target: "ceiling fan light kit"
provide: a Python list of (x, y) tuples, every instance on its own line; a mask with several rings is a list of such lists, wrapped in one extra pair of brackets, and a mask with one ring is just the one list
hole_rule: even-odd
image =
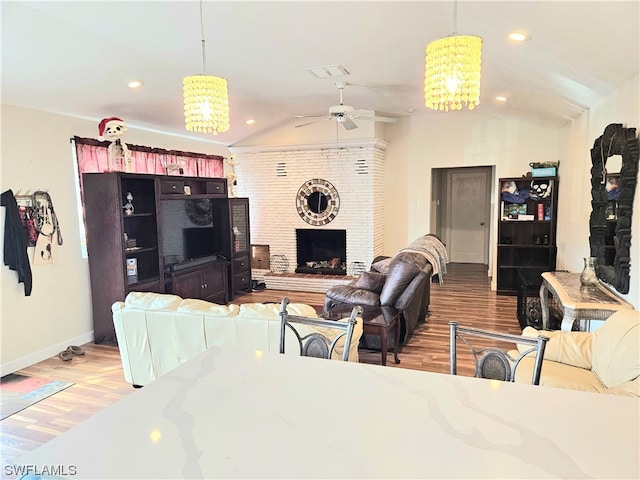
[(228, 94), (228, 87), (226, 79), (218, 77), (206, 75), (205, 43), (203, 21), (203, 1), (200, 0), (200, 15), (201, 37), (203, 71), (202, 75), (187, 76), (183, 80), (183, 87), (185, 126), (187, 131), (218, 134), (226, 131), (230, 128)]
[(454, 33), (450, 36), (436, 40), (428, 44), (426, 48), (424, 92), (425, 96), (425, 104), (427, 108), (440, 111), (459, 110), (466, 106), (471, 111), (479, 104), (481, 72), (481, 55), (483, 40), (477, 36), (456, 34), (457, 24), (457, 1), (454, 1)]
[(339, 92), (339, 105), (334, 105), (329, 107), (329, 116), (303, 115), (295, 115), (294, 118), (315, 118), (315, 120), (302, 124), (296, 125), (296, 128), (306, 126), (312, 124), (329, 120), (336, 120), (336, 123), (340, 124), (347, 130), (358, 128), (357, 124), (352, 120), (357, 119), (390, 123), (396, 122), (396, 118), (377, 116), (373, 115), (373, 112), (364, 110), (355, 110), (353, 106), (343, 104), (343, 91), (347, 84), (344, 82), (335, 82)]

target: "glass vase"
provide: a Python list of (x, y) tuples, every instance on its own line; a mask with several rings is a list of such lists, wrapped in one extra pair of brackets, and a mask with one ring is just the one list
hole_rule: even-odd
[(584, 257), (584, 267), (581, 273), (580, 277), (580, 281), (583, 286), (594, 286), (599, 284), (598, 278), (596, 274), (595, 265), (597, 257)]

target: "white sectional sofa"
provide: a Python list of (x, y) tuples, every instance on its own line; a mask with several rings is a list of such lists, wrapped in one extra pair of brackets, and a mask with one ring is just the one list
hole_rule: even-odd
[[(266, 352), (279, 353), (280, 323), (280, 304), (264, 304), (254, 303), (238, 305), (219, 305), (196, 299), (183, 299), (176, 295), (141, 292), (130, 292), (124, 302), (117, 302), (112, 305), (113, 320), (126, 381), (135, 386), (143, 386), (212, 346), (219, 346)], [(289, 314), (314, 318), (318, 316), (313, 306), (293, 303), (286, 306)], [(350, 346), (349, 361), (358, 362), (358, 345), (362, 332), (362, 320), (358, 319)], [(288, 335), (285, 347), (286, 354), (298, 354), (299, 347), (295, 339)], [(343, 340), (336, 347), (333, 358), (340, 358), (344, 344)]]
[[(610, 316), (600, 328), (592, 332), (539, 331), (531, 327), (525, 327), (522, 336), (536, 338), (540, 333), (550, 338), (546, 345), (541, 375), (540, 385), (599, 393), (640, 397), (640, 310), (621, 310)], [(516, 382), (530, 382), (533, 366), (533, 358), (524, 358), (516, 375)]]

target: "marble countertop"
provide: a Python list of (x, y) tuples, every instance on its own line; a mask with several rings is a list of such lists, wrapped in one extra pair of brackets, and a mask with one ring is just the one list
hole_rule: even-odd
[(460, 377), (412, 370), (218, 348), (214, 347), (27, 455), (11, 467), (30, 467), (30, 473), (53, 473), (63, 477), (88, 479), (239, 478), (440, 478), (640, 478), (640, 399)]

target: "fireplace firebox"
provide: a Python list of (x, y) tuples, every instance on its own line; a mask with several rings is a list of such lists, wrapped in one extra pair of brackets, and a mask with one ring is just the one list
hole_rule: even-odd
[(335, 275), (346, 275), (346, 230), (310, 229), (296, 229), (297, 268), (294, 272), (299, 273)]

